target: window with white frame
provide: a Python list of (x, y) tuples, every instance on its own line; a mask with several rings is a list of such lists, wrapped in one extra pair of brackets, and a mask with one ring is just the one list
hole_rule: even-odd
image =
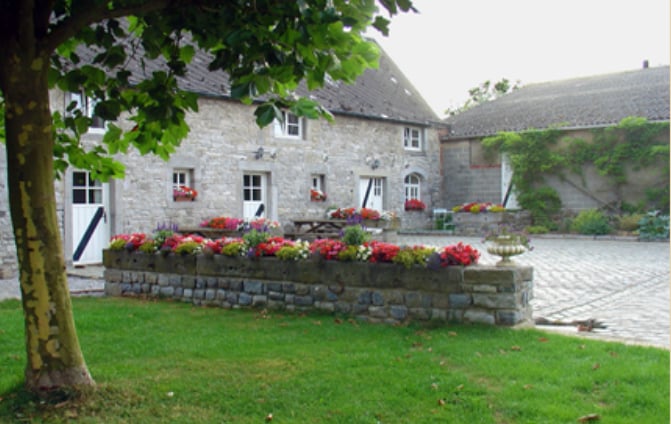
[(422, 147), (422, 143), (423, 133), (422, 129), (414, 127), (404, 127), (404, 148), (407, 150), (417, 151), (421, 151)]
[(197, 194), (194, 189), (193, 170), (185, 168), (174, 168), (172, 174), (172, 186), (173, 200), (177, 201), (178, 198), (189, 197), (195, 198)]
[(421, 177), (417, 174), (413, 173), (406, 176), (404, 180), (405, 201), (412, 199), (422, 200), (420, 199), (421, 187)]
[(283, 111), (282, 113), (283, 119), (283, 123), (276, 120), (274, 125), (275, 131), (275, 136), (278, 137), (302, 139), (303, 137), (303, 128), (304, 122), (303, 118), (296, 115), (292, 113)]
[(105, 129), (105, 123), (103, 119), (95, 115), (95, 108), (97, 101), (94, 99), (87, 96), (81, 92), (71, 92), (68, 96), (66, 107), (70, 108), (70, 104), (74, 103), (73, 108), (68, 110), (80, 110), (83, 115), (91, 119), (92, 121), (90, 128), (97, 129)]

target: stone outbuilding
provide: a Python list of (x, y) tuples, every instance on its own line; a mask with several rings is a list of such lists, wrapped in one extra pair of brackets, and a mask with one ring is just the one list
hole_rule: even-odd
[[(449, 128), (441, 134), (441, 158), (444, 175), (442, 199), (447, 207), (469, 202), (485, 202), (502, 203), (511, 208), (517, 207), (514, 190), (510, 190), (511, 168), (505, 156), (492, 161), (483, 154), (481, 139), (502, 132), (520, 132), (558, 127), (568, 137), (578, 137), (590, 140), (593, 136), (592, 130), (616, 125), (626, 117), (644, 117), (650, 122), (669, 122), (669, 66), (649, 68), (645, 63), (644, 68), (638, 70), (541, 83), (524, 86), (495, 100), (478, 105), (445, 121)], [(627, 184), (620, 193), (593, 169), (585, 169), (583, 176), (567, 175), (562, 178), (546, 175), (545, 182), (559, 193), (563, 208), (574, 211), (602, 207), (622, 200), (632, 203), (641, 201), (647, 188), (659, 185), (659, 173), (644, 169), (632, 169)], [(665, 136), (668, 143), (668, 131)]]

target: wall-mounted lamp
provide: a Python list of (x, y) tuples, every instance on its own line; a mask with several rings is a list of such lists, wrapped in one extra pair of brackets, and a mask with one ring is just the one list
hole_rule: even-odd
[(380, 161), (378, 159), (374, 159), (376, 160), (373, 160), (371, 164), (370, 163), (371, 169), (375, 170), (375, 169), (379, 168), (380, 164)]
[(259, 159), (263, 158), (264, 152), (264, 151), (263, 147), (259, 147), (254, 153), (254, 155), (255, 159), (259, 160)]

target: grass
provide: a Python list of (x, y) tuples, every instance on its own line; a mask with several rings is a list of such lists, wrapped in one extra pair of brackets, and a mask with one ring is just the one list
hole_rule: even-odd
[(271, 413), (275, 423), (572, 423), (593, 413), (607, 423), (669, 423), (669, 354), (668, 350), (588, 340), (530, 330), (517, 330), (479, 326), (457, 326), (437, 327), (372, 325), (326, 315), (300, 315), (201, 308), (179, 303), (142, 301), (136, 299), (74, 298), (74, 307), (80, 341), (89, 367), (99, 386), (93, 391), (44, 403), (32, 398), (21, 389), (24, 359), (22, 312), (19, 301), (0, 302), (0, 422), (161, 423), (264, 423)]

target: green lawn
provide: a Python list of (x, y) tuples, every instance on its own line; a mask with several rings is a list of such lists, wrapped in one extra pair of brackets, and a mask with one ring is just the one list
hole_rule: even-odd
[(300, 315), (202, 308), (179, 303), (99, 298), (74, 298), (74, 306), (79, 336), (89, 368), (98, 383), (98, 390), (71, 400), (58, 399), (44, 404), (29, 398), (20, 388), (25, 361), (21, 305), (16, 301), (0, 302), (0, 422), (161, 423), (263, 423), (271, 413), (273, 423), (574, 423), (580, 418), (595, 413), (603, 423), (669, 423), (669, 354), (667, 350), (593, 341), (535, 331), (476, 326), (429, 327), (372, 325), (326, 315)]

